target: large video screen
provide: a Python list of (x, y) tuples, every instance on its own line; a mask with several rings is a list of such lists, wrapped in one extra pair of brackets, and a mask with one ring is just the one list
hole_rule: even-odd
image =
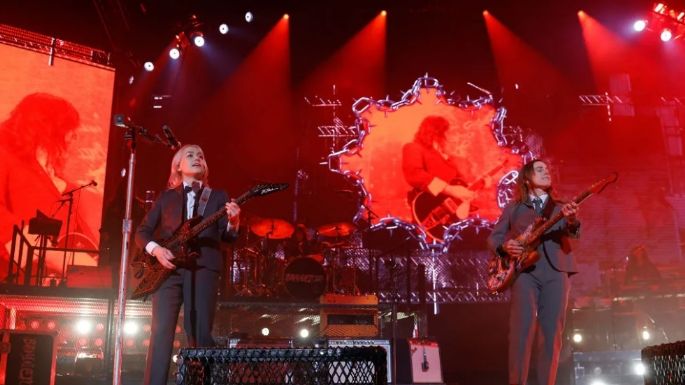
[[(449, 104), (432, 89), (422, 88), (415, 102), (397, 108), (387, 109), (373, 105), (361, 114), (368, 125), (368, 133), (352, 154), (344, 154), (340, 160), (340, 168), (343, 173), (357, 174), (363, 181), (370, 198), (366, 207), (372, 211), (371, 222), (376, 224), (382, 217), (393, 217), (409, 223), (417, 223), (428, 235), (430, 240), (442, 241), (444, 230), (452, 224), (461, 220), (476, 218), (495, 221), (501, 212), (497, 197), (497, 187), (504, 176), (521, 166), (522, 156), (512, 154), (511, 150), (499, 146), (493, 134), (492, 123), (496, 110), (489, 104), (478, 107), (461, 107)], [(467, 199), (459, 199), (444, 194), (445, 185), (456, 186), (471, 190), (473, 194)]]
[[(108, 68), (89, 65), (57, 57), (50, 62), (47, 54), (0, 43), (0, 110), (0, 158), (3, 164), (0, 170), (0, 274), (7, 271), (14, 225), (23, 226), (29, 244), (37, 245), (37, 235), (28, 234), (29, 220), (37, 216), (37, 211), (62, 222), (59, 235), (50, 239), (48, 246), (97, 249), (99, 241), (109, 128), (114, 80), (114, 70)], [(98, 261), (97, 253), (68, 253), (67, 264), (96, 265)], [(46, 272), (62, 273), (65, 254), (52, 252), (46, 256)], [(88, 185), (72, 194), (64, 193)], [(70, 222), (67, 230), (67, 219), (70, 211)]]

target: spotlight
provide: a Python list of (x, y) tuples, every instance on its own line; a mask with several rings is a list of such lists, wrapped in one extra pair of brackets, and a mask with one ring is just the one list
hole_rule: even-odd
[(660, 39), (664, 42), (666, 42), (670, 41), (672, 37), (672, 33), (670, 29), (666, 28), (664, 29), (663, 29), (660, 35)]
[(170, 58), (175, 60), (179, 58), (180, 56), (180, 49), (177, 44), (169, 50), (169, 54)]
[(681, 11), (683, 12), (680, 12), (676, 18), (677, 21), (682, 22), (684, 21), (685, 17), (685, 11)]
[(647, 21), (645, 20), (638, 20), (634, 22), (633, 27), (633, 28), (636, 32), (640, 32), (644, 31), (647, 25)]
[(149, 72), (153, 71), (154, 69), (154, 63), (148, 61), (144, 63), (144, 69)]
[(128, 80), (128, 84), (131, 85), (132, 85), (135, 80), (135, 77), (132, 75), (131, 75)]
[(267, 336), (270, 334), (270, 329), (267, 327), (263, 327), (261, 330), (261, 335), (266, 337)]
[(387, 16), (387, 12), (386, 10), (382, 10), (381, 12), (381, 16), (383, 16), (383, 17)]
[(651, 334), (649, 330), (645, 329), (644, 329), (641, 334), (642, 339), (645, 341), (647, 341), (651, 339)]
[(308, 338), (310, 334), (309, 330), (305, 328), (304, 328), (299, 331), (299, 336), (304, 339)]
[(589, 384), (592, 385), (606, 385), (606, 383), (604, 381), (597, 379), (593, 381)]
[(657, 3), (654, 8), (654, 12), (657, 13), (662, 13), (665, 11), (666, 7), (663, 3)]
[(577, 344), (581, 343), (583, 341), (583, 337), (582, 334), (578, 333), (574, 333), (572, 337), (573, 342)]
[(30, 328), (33, 329), (38, 329), (40, 325), (40, 322), (37, 320), (32, 320), (30, 323)]
[(89, 320), (81, 319), (76, 323), (75, 328), (76, 330), (79, 334), (84, 335), (88, 334), (92, 331), (93, 327), (93, 323)]
[(252, 22), (253, 18), (254, 18), (253, 14), (249, 11), (245, 13), (245, 21), (249, 23)]
[(205, 42), (204, 36), (203, 36), (202, 32), (196, 31), (195, 31), (190, 34), (190, 38), (193, 43), (196, 47), (200, 47), (204, 46)]
[(48, 320), (47, 327), (48, 329), (53, 330), (56, 328), (56, 322), (52, 320), (50, 320), (49, 322)]
[(227, 34), (229, 31), (229, 27), (227, 24), (223, 23), (219, 25), (219, 32), (223, 35)]
[(639, 376), (644, 376), (646, 373), (646, 369), (645, 365), (641, 362), (638, 362), (634, 364), (633, 369), (634, 373)]
[(139, 326), (136, 322), (132, 321), (126, 321), (123, 328), (124, 333), (131, 336), (136, 334), (139, 330)]

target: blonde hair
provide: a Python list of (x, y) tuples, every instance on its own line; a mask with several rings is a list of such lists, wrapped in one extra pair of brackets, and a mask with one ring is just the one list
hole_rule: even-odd
[[(180, 165), (182, 157), (185, 152), (188, 148), (193, 147), (197, 149), (204, 154), (204, 152), (199, 145), (192, 144), (188, 144), (181, 147), (174, 155), (171, 162), (170, 173), (168, 181), (168, 188), (173, 189), (182, 184), (183, 178), (182, 174), (180, 170)], [(208, 186), (208, 177), (209, 171), (208, 166), (204, 157), (201, 161), (203, 166), (204, 172), (201, 178), (203, 185)]]

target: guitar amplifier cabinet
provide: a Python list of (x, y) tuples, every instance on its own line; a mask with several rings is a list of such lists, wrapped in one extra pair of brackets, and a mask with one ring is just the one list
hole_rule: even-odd
[(56, 333), (49, 333), (9, 330), (0, 330), (1, 341), (0, 346), (0, 385), (23, 385), (27, 384), (38, 385), (54, 385), (56, 365)]
[[(377, 337), (379, 333), (378, 298), (374, 295), (363, 295), (359, 296), (332, 294), (326, 294), (320, 298), (320, 304), (341, 305), (347, 305), (344, 307), (322, 307), (320, 314), (320, 335), (330, 337), (366, 337), (370, 338)], [(358, 308), (352, 305), (359, 305)]]
[(407, 339), (398, 341), (397, 352), (397, 384), (443, 384), (439, 347), (437, 342), (423, 339)]

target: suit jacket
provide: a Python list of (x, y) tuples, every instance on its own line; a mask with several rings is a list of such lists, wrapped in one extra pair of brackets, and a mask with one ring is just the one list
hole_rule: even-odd
[(458, 170), (447, 161), (443, 157), (438, 151), (432, 148), (428, 148), (416, 142), (410, 142), (403, 146), (402, 166), (405, 179), (412, 187), (425, 192), (430, 182), (436, 177), (448, 183), (460, 177)]
[[(546, 256), (554, 269), (563, 272), (573, 273), (577, 272), (577, 265), (571, 248), (570, 238), (579, 238), (580, 223), (577, 222), (571, 227), (563, 218), (542, 235), (541, 243), (537, 250), (541, 259)], [(500, 255), (505, 255), (502, 245), (505, 241), (516, 237), (525, 231), (528, 226), (535, 221), (536, 216), (533, 203), (528, 200), (522, 203), (513, 202), (506, 206), (487, 241), (490, 250)], [(550, 217), (561, 211), (561, 203), (548, 199), (545, 206), (553, 203), (555, 206)]]
[[(167, 190), (163, 192), (146, 215), (136, 231), (135, 241), (138, 246), (143, 248), (151, 241), (167, 240), (182, 223), (184, 196), (183, 185), (176, 188)], [(229, 241), (235, 238), (237, 229), (227, 232), (228, 218), (224, 216), (212, 226), (210, 226), (199, 234), (195, 242), (200, 248), (200, 255), (196, 262), (198, 267), (202, 267), (221, 272), (223, 264), (223, 259), (220, 247), (220, 241)], [(212, 190), (204, 212), (204, 217), (208, 216), (222, 208), (228, 200), (227, 194), (220, 190)]]

